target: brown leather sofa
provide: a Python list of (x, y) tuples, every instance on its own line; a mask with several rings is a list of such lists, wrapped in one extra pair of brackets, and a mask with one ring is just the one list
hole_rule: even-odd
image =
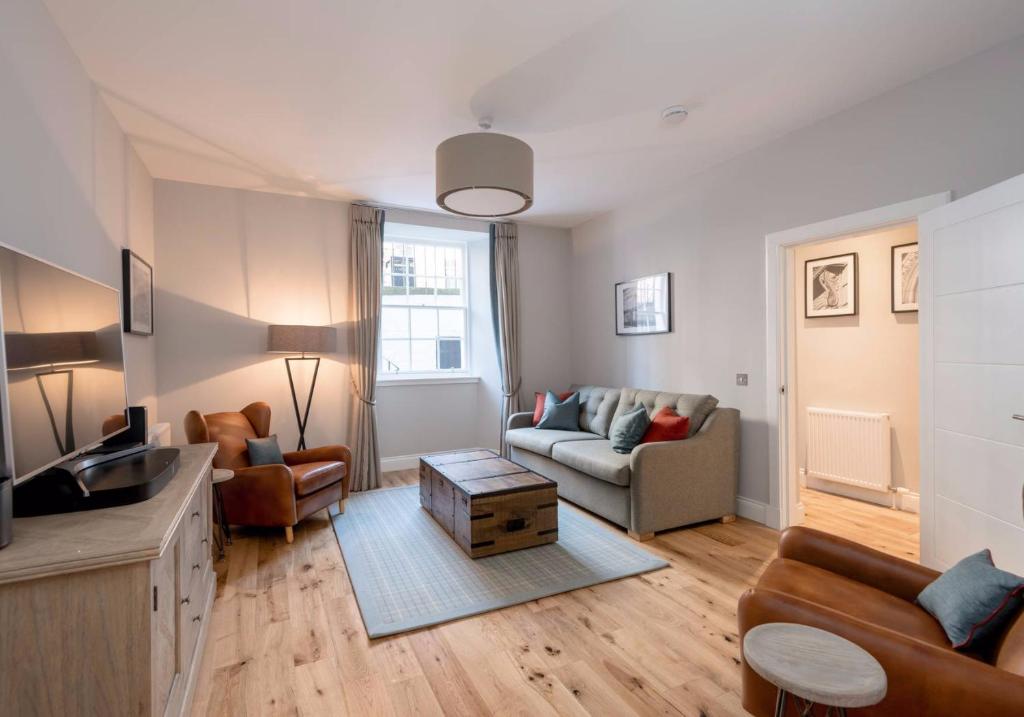
[(184, 422), (188, 443), (218, 442), (219, 447), (213, 461), (214, 468), (232, 469), (236, 477), (219, 485), (223, 500), (226, 520), (230, 524), (251, 526), (284, 527), (287, 543), (293, 541), (293, 526), (306, 517), (336, 502), (343, 513), (349, 492), (351, 455), (349, 447), (334, 445), (283, 453), (285, 464), (250, 466), (245, 439), (269, 436), (271, 412), (269, 405), (261, 401), (248, 405), (239, 412), (226, 412), (203, 415), (196, 411), (189, 411)]
[[(860, 715), (888, 715), (904, 717), (912, 715), (1024, 715), (1024, 610), (1013, 618), (1001, 637), (984, 654), (966, 654), (953, 650), (939, 623), (914, 602), (918, 593), (940, 573), (816, 530), (796, 527), (786, 530), (781, 537), (778, 558), (768, 565), (755, 588), (746, 592), (739, 601), (738, 616), (740, 636), (761, 623), (790, 622), (818, 627), (847, 638), (869, 652), (881, 663), (888, 676), (888, 694), (880, 704), (851, 712)], [(744, 661), (742, 669), (743, 707), (756, 716), (775, 714), (776, 688), (757, 675)]]

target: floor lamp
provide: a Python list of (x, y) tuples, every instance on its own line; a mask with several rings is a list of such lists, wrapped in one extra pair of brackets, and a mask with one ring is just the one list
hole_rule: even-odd
[[(306, 449), (304, 435), (308, 419), (320, 363), (320, 356), (309, 356), (305, 354), (315, 354), (330, 353), (336, 351), (336, 329), (331, 326), (282, 325), (269, 325), (268, 330), (268, 352), (279, 353), (300, 354), (300, 356), (288, 356), (285, 360), (292, 400), (299, 431), (297, 450)], [(300, 411), (300, 405), (297, 397), (292, 368), (292, 361), (314, 361), (313, 375), (304, 410)]]

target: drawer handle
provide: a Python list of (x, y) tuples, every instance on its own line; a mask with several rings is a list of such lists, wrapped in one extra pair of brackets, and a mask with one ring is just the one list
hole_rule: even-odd
[(193, 570), (197, 570), (201, 568), (200, 564), (196, 563), (198, 564), (193, 564), (192, 569)]
[(202, 618), (200, 617), (202, 616), (196, 616), (194, 617), (193, 618), (193, 622), (200, 622)]
[(207, 538), (203, 538), (201, 541), (201, 544), (206, 544), (209, 542)]
[(181, 600), (181, 604), (186, 605), (190, 604), (190, 597), (187, 596)]
[(191, 518), (196, 518), (200, 516), (200, 511), (196, 510), (198, 511), (194, 511), (191, 515)]
[(1024, 421), (1024, 415), (1020, 414), (1012, 414), (1012, 419), (1020, 421)]
[(506, 526), (506, 531), (511, 532), (522, 530), (526, 526), (526, 522), (525, 518), (516, 518), (507, 521)]

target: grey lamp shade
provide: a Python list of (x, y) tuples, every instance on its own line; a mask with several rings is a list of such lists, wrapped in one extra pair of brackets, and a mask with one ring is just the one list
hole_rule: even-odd
[(70, 332), (36, 333), (9, 333), (5, 340), (7, 366), (9, 370), (98, 362), (101, 353), (97, 333), (90, 331), (74, 331)]
[(436, 152), (436, 200), (440, 207), (456, 214), (478, 217), (496, 217), (513, 215), (529, 209), (533, 202), (533, 177), (534, 161), (532, 148), (521, 140), (505, 135), (489, 132), (474, 132), (449, 138), (438, 146)]
[(291, 353), (330, 353), (336, 351), (336, 329), (331, 326), (284, 325), (268, 325), (268, 352)]

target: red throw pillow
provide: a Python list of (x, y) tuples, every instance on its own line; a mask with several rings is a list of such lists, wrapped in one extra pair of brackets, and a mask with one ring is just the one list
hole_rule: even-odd
[[(543, 415), (546, 394), (544, 393), (535, 392), (535, 407), (532, 420), (532, 425), (535, 426), (539, 423)], [(572, 395), (573, 391), (568, 391), (558, 395), (559, 401), (563, 401), (567, 399)]]
[(690, 425), (690, 417), (680, 417), (676, 411), (668, 407), (663, 407), (653, 418), (640, 443), (649, 443), (666, 441), (681, 440), (687, 438)]

